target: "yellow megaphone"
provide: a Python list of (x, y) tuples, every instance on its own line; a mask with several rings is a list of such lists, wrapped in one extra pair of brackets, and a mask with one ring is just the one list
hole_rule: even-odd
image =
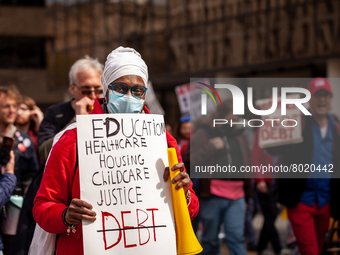
[[(176, 184), (172, 184), (172, 194), (174, 213), (176, 228), (177, 255), (191, 255), (200, 253), (203, 249), (197, 239), (192, 227), (191, 221), (183, 188), (176, 190), (175, 189)], [(181, 171), (171, 171), (172, 166), (178, 163), (177, 155), (175, 148), (168, 148), (167, 151), (168, 155), (169, 167), (170, 176), (171, 180)]]

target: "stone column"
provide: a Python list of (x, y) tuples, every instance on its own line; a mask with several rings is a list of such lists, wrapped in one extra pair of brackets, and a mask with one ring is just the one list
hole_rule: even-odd
[(333, 96), (331, 108), (330, 112), (340, 118), (340, 58), (336, 58), (338, 59), (329, 59), (327, 62), (327, 77), (329, 80), (331, 84), (333, 92)]

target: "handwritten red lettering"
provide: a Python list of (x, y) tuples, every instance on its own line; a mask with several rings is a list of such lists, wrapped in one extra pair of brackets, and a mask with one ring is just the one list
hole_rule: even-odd
[[(144, 225), (141, 224), (144, 224), (148, 219), (148, 215), (145, 211), (138, 209), (136, 211), (137, 218), (137, 222), (139, 238), (139, 244), (140, 246), (144, 245), (149, 242), (150, 238), (150, 231), (149, 231), (147, 227), (146, 229)], [(141, 232), (141, 227), (147, 231), (148, 233), (148, 238), (143, 244), (141, 240), (141, 235), (140, 230)], [(140, 223), (139, 217), (139, 213), (137, 212), (142, 212), (144, 213), (146, 217), (144, 221)]]
[[(141, 246), (149, 243), (150, 237), (150, 232), (148, 228), (153, 228), (154, 241), (156, 242), (157, 238), (156, 237), (156, 228), (162, 227), (166, 227), (166, 225), (155, 225), (155, 211), (158, 211), (158, 208), (149, 208), (145, 210), (140, 209), (136, 209), (135, 215), (129, 211), (120, 211), (121, 217), (121, 225), (115, 216), (110, 213), (106, 212), (102, 212), (102, 230), (96, 230), (99, 232), (103, 232), (103, 238), (105, 250), (110, 249), (119, 244), (122, 238), (122, 234), (124, 237), (124, 248), (130, 248), (138, 246), (136, 243), (132, 244), (127, 244), (127, 237), (132, 231), (138, 230), (139, 244)], [(110, 245), (107, 244), (107, 232), (117, 233), (117, 230), (119, 233), (116, 242)], [(117, 224), (117, 228), (109, 229), (106, 224), (109, 218), (113, 218)], [(129, 222), (132, 222), (130, 218), (136, 217), (136, 226), (126, 226), (125, 223), (127, 215), (129, 213)], [(148, 236), (147, 240), (143, 242), (142, 239), (141, 229), (148, 231)], [(142, 212), (145, 216), (144, 221), (139, 219)], [(147, 223), (149, 218), (152, 219), (152, 223)], [(151, 212), (151, 216), (150, 215), (148, 212)], [(135, 236), (135, 234), (132, 235)]]
[(105, 227), (105, 218), (107, 221), (109, 216), (110, 217), (114, 218), (117, 224), (119, 229), (120, 229), (121, 228), (119, 223), (115, 216), (110, 213), (106, 212), (102, 212), (102, 220), (103, 234), (103, 238), (105, 249), (106, 250), (110, 249), (117, 245), (120, 241), (122, 237), (121, 231), (119, 230), (119, 235), (117, 241), (113, 244), (109, 246), (107, 246), (106, 236)]

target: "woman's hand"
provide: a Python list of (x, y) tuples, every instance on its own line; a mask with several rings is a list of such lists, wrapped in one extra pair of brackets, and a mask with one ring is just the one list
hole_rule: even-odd
[[(185, 194), (187, 194), (191, 180), (189, 176), (185, 171), (184, 168), (184, 163), (182, 162), (175, 165), (171, 168), (171, 172), (172, 171), (180, 170), (180, 173), (175, 176), (171, 181), (172, 184), (178, 183), (177, 184), (175, 187), (176, 190), (180, 189), (182, 186), (184, 189)], [(169, 167), (166, 167), (164, 171), (163, 178), (165, 182), (169, 179), (170, 176)]]
[(92, 209), (92, 205), (82, 200), (74, 198), (71, 202), (66, 212), (65, 216), (65, 220), (67, 224), (72, 225), (81, 224), (83, 219), (84, 220), (85, 220), (93, 222), (96, 220), (96, 214)]
[(44, 117), (44, 115), (40, 108), (38, 106), (34, 106), (33, 109), (34, 110), (31, 110), (30, 116), (33, 121), (34, 121), (35, 125), (34, 130), (35, 128), (35, 132), (38, 132), (40, 125)]

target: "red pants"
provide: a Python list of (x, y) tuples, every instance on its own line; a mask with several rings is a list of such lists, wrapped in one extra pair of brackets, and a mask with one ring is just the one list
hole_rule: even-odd
[(329, 203), (319, 209), (317, 203), (312, 207), (307, 205), (303, 203), (299, 203), (295, 208), (289, 208), (287, 209), (289, 220), (290, 220), (297, 243), (298, 248), (301, 255), (320, 255), (324, 244), (326, 234), (329, 226), (330, 212), (330, 208)]

